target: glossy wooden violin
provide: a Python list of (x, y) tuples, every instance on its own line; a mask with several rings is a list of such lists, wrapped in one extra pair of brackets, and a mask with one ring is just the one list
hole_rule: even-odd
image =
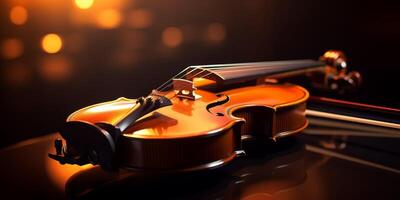
[(328, 51), (318, 60), (300, 60), (193, 66), (188, 67), (166, 82), (146, 96), (137, 99), (119, 98), (115, 100), (85, 107), (71, 114), (64, 125), (59, 131), (66, 144), (60, 139), (55, 141), (57, 153), (48, 155), (61, 163), (84, 165), (89, 163), (96, 164), (107, 170), (126, 168), (138, 170), (162, 170), (185, 171), (218, 167), (230, 161), (243, 151), (242, 144), (243, 140), (275, 140), (298, 133), (308, 125), (305, 115), (306, 102), (310, 94), (303, 87), (279, 81), (286, 78), (300, 75), (309, 77), (315, 86), (341, 91), (359, 84), (361, 76), (356, 72), (348, 72), (344, 55), (338, 51)]

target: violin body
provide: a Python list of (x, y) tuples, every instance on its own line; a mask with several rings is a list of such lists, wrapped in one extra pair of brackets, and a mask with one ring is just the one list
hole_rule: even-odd
[[(305, 116), (305, 102), (308, 97), (308, 93), (303, 87), (292, 85), (278, 85), (266, 84), (223, 91), (218, 94), (203, 90), (196, 90), (196, 94), (202, 97), (195, 101), (177, 97), (175, 91), (171, 91), (165, 96), (176, 96), (170, 99), (173, 105), (163, 107), (144, 115), (122, 133), (117, 145), (118, 165), (122, 167), (138, 169), (177, 170), (192, 170), (219, 166), (233, 159), (236, 155), (236, 151), (241, 150), (241, 142), (242, 138), (256, 137), (264, 140), (280, 138), (300, 131), (308, 125)], [(69, 116), (68, 121), (83, 121), (91, 123), (103, 122), (111, 125), (137, 107), (136, 100), (132, 99), (121, 98), (113, 101), (91, 106), (80, 110)], [(217, 102), (215, 106), (210, 108), (209, 106)]]
[(55, 140), (56, 154), (49, 154), (49, 157), (62, 163), (83, 165), (90, 163), (101, 166), (105, 170), (124, 168), (139, 170), (172, 171), (184, 171), (215, 168), (229, 162), (244, 150), (242, 145), (243, 141), (265, 141), (274, 140), (300, 132), (308, 125), (305, 115), (306, 104), (309, 94), (307, 90), (300, 86), (278, 81), (292, 76), (305, 75), (311, 79), (316, 87), (335, 89), (342, 91), (359, 83), (360, 75), (356, 72), (347, 73), (345, 58), (340, 51), (328, 51), (319, 61), (309, 60), (280, 61), (215, 65), (189, 66), (146, 96), (135, 99), (119, 98), (113, 101), (101, 103), (80, 109), (69, 116), (66, 123), (59, 131), (66, 143), (61, 140)]

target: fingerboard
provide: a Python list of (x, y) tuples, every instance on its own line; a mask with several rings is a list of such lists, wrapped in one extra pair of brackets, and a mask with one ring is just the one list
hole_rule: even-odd
[(217, 81), (227, 83), (231, 83), (239, 81), (250, 80), (259, 78), (283, 73), (300, 71), (310, 69), (326, 66), (323, 62), (314, 60), (290, 60), (288, 61), (280, 61), (260, 62), (246, 63), (226, 64), (208, 65), (190, 66), (188, 71), (190, 71), (188, 77), (194, 78), (199, 77), (209, 78), (210, 77), (215, 77), (212, 79), (217, 79)]

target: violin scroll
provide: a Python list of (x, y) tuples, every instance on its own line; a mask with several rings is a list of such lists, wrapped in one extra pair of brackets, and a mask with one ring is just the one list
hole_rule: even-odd
[(328, 65), (336, 68), (336, 70), (340, 73), (346, 73), (347, 69), (347, 61), (346, 57), (342, 51), (334, 50), (330, 50), (326, 52), (325, 52), (323, 56), (321, 56), (319, 60), (322, 61)]
[(355, 89), (360, 86), (362, 80), (360, 72), (354, 71), (349, 71), (346, 57), (343, 52), (336, 50), (329, 50), (322, 56), (318, 59), (326, 65), (326, 67), (323, 73), (323, 78), (314, 78), (313, 85), (317, 87), (326, 89), (334, 91), (340, 94), (346, 93)]

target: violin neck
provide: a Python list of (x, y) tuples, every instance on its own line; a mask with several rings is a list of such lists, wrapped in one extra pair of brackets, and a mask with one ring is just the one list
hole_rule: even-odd
[[(188, 71), (191, 71), (186, 76), (186, 78), (191, 79), (200, 77), (214, 80), (218, 83), (223, 85), (254, 80), (256, 80), (260, 78), (273, 76), (278, 77), (279, 75), (286, 76), (296, 75), (301, 74), (305, 74), (306, 72), (317, 71), (322, 69), (326, 66), (323, 62), (314, 60), (291, 60), (287, 61), (282, 61), (260, 62), (247, 63), (225, 64), (210, 65), (190, 66)], [(201, 70), (206, 71), (202, 73)]]

